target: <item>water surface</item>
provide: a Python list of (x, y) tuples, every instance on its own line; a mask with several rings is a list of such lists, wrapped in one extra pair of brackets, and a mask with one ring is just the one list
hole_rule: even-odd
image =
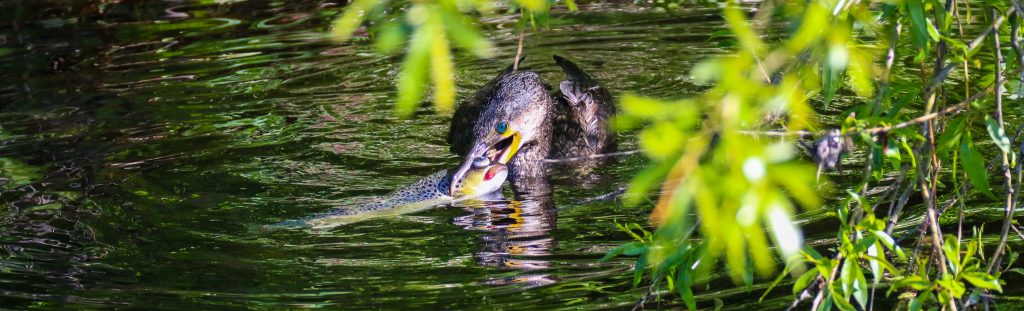
[[(632, 307), (648, 290), (632, 288), (631, 258), (597, 262), (611, 248), (631, 239), (615, 223), (645, 223), (651, 202), (628, 208), (615, 201), (578, 202), (619, 189), (646, 162), (640, 157), (625, 158), (600, 170), (595, 178), (554, 174), (555, 194), (485, 209), (443, 208), (399, 218), (377, 219), (324, 231), (292, 230), (264, 231), (253, 228), (319, 213), (386, 193), (460, 161), (446, 147), (447, 118), (424, 108), (414, 119), (397, 119), (391, 112), (400, 57), (378, 55), (365, 35), (343, 45), (330, 42), (323, 32), (340, 7), (319, 1), (183, 1), (152, 2), (8, 2), (3, 5), (0, 49), (0, 239), (0, 307), (53, 309), (114, 307), (186, 309), (285, 308), (419, 309), (618, 309)], [(702, 91), (686, 74), (700, 59), (725, 52), (710, 35), (724, 27), (715, 8), (692, 8), (669, 15), (622, 4), (586, 6), (581, 12), (556, 14), (550, 29), (526, 35), (526, 67), (538, 71), (552, 84), (563, 77), (550, 55), (570, 57), (614, 92), (676, 98)], [(513, 59), (517, 34), (513, 17), (488, 18), (485, 32), (500, 48), (493, 60), (456, 56), (459, 98), (467, 98)], [(697, 288), (702, 306), (712, 307), (717, 298), (736, 310), (756, 303), (764, 285), (737, 288), (718, 274)], [(825, 209), (805, 213), (809, 242), (825, 245), (834, 237)], [(792, 297), (783, 288), (765, 302), (777, 308), (788, 304)], [(622, 149), (635, 149), (632, 136), (623, 134)], [(839, 177), (840, 188), (857, 179)], [(1000, 217), (997, 208), (989, 208), (992, 221)], [(648, 307), (671, 306), (652, 300)]]

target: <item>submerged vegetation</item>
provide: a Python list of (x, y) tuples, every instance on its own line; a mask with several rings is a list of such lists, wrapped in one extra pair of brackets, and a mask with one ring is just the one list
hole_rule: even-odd
[[(723, 266), (736, 284), (748, 284), (778, 275), (763, 295), (782, 282), (792, 283), (793, 306), (811, 305), (815, 309), (870, 309), (881, 303), (911, 310), (936, 307), (950, 311), (998, 303), (1005, 273), (1012, 272), (1018, 253), (1007, 246), (1008, 239), (1021, 237), (1014, 217), (1022, 181), (1020, 128), (1010, 130), (1003, 108), (1021, 100), (1024, 80), (1024, 51), (1021, 46), (1022, 1), (872, 1), (818, 0), (810, 1), (767, 1), (751, 5), (726, 2), (720, 10), (729, 29), (716, 33), (732, 52), (704, 60), (690, 75), (709, 89), (693, 97), (658, 99), (631, 94), (621, 95), (615, 129), (637, 132), (640, 147), (651, 163), (636, 175), (623, 199), (628, 205), (654, 199), (650, 230), (636, 223), (620, 227), (638, 240), (613, 249), (606, 258), (623, 255), (637, 256), (634, 287), (648, 277), (652, 295), (661, 287), (677, 294), (689, 309), (701, 302), (691, 287), (714, 270)], [(455, 101), (451, 45), (478, 57), (489, 57), (492, 44), (475, 29), (477, 20), (500, 9), (520, 13), (520, 27), (541, 29), (551, 9), (562, 5), (574, 11), (577, 4), (542, 1), (423, 1), (390, 5), (376, 0), (354, 0), (334, 24), (333, 33), (343, 41), (367, 19), (379, 50), (394, 54), (407, 42), (398, 88), (397, 113), (410, 116), (425, 92), (429, 75), (436, 110), (448, 112)], [(799, 210), (823, 208), (834, 212), (835, 239), (807, 246), (794, 216)], [(994, 227), (963, 228), (967, 204), (990, 206), (1003, 215)], [(837, 190), (826, 181), (843, 173), (831, 173), (850, 152), (864, 153), (864, 162), (843, 164), (858, 168), (842, 171), (860, 181), (853, 187)], [(854, 102), (837, 116), (818, 116), (842, 95)], [(827, 201), (822, 193), (839, 193), (846, 199)], [(817, 163), (799, 156), (803, 144)], [(922, 210), (907, 209), (911, 201), (923, 204)], [(994, 233), (995, 240), (982, 239), (982, 232)]]

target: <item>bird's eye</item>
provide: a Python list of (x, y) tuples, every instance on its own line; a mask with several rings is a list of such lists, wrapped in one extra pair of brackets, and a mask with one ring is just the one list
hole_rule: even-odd
[(507, 130), (508, 125), (507, 124), (506, 122), (501, 122), (496, 125), (496, 132), (500, 134), (504, 134)]

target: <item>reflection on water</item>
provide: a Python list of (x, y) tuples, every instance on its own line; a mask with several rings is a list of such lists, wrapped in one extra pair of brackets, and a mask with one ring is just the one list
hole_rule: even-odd
[[(591, 198), (620, 189), (645, 161), (635, 156), (598, 169), (598, 179), (563, 173), (552, 176), (551, 196), (520, 196), (474, 208), (442, 208), (393, 219), (378, 219), (339, 227), (318, 234), (303, 230), (258, 231), (252, 227), (313, 215), (387, 193), (438, 170), (455, 166), (459, 159), (449, 154), (444, 138), (448, 120), (423, 108), (415, 119), (403, 120), (392, 116), (394, 81), (401, 58), (376, 54), (365, 34), (341, 46), (326, 39), (324, 32), (340, 8), (336, 1), (204, 0), (146, 1), (44, 1), (12, 0), (0, 4), (0, 306), (16, 308), (76, 309), (108, 306), (163, 309), (399, 308), (468, 309), (587, 309), (631, 307), (646, 290), (632, 288), (631, 259), (597, 262), (609, 249), (630, 239), (614, 223), (645, 223), (649, 204), (633, 208)], [(615, 93), (632, 92), (650, 96), (681, 97), (702, 90), (686, 74), (700, 58), (723, 52), (709, 36), (723, 27), (715, 9), (690, 9), (674, 14), (654, 13), (626, 4), (584, 6), (579, 13), (557, 13), (548, 30), (526, 35), (526, 66), (539, 72), (546, 81), (559, 81), (563, 74), (549, 58), (553, 53), (570, 57)], [(513, 58), (517, 36), (513, 17), (487, 18), (486, 33), (500, 48), (493, 60), (456, 56), (459, 98), (467, 98)], [(712, 297), (737, 301), (736, 308), (756, 301), (760, 287), (733, 289), (727, 278), (717, 277), (697, 289), (702, 305), (712, 306)], [(826, 209), (804, 215), (809, 241), (832, 239)], [(770, 306), (786, 306), (791, 298), (780, 290), (765, 301)], [(636, 148), (630, 135), (622, 135), (621, 149)]]
[(455, 218), (454, 224), (468, 230), (477, 230), (487, 233), (482, 239), (483, 249), (475, 255), (478, 264), (506, 269), (523, 270), (544, 270), (551, 266), (544, 258), (551, 255), (557, 241), (549, 234), (556, 228), (557, 214), (549, 195), (535, 198), (490, 203), (483, 207), (470, 210), (470, 214)]

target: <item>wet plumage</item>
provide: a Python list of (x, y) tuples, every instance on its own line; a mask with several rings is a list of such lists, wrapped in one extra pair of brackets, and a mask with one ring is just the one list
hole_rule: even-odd
[[(562, 68), (566, 75), (554, 95), (536, 72), (506, 70), (482, 88), (473, 99), (460, 105), (454, 114), (449, 134), (449, 141), (452, 151), (467, 158), (459, 170), (464, 170), (469, 160), (479, 156), (493, 157), (497, 161), (508, 161), (511, 181), (514, 189), (531, 191), (538, 182), (545, 179), (547, 168), (543, 159), (587, 156), (611, 151), (615, 149), (614, 137), (607, 128), (607, 120), (615, 112), (608, 91), (573, 63), (555, 55), (555, 60)], [(585, 167), (594, 166), (595, 162), (579, 161), (574, 164)], [(515, 154), (507, 160), (502, 156), (510, 153)], [(460, 175), (458, 169), (455, 175), (457, 179)]]

